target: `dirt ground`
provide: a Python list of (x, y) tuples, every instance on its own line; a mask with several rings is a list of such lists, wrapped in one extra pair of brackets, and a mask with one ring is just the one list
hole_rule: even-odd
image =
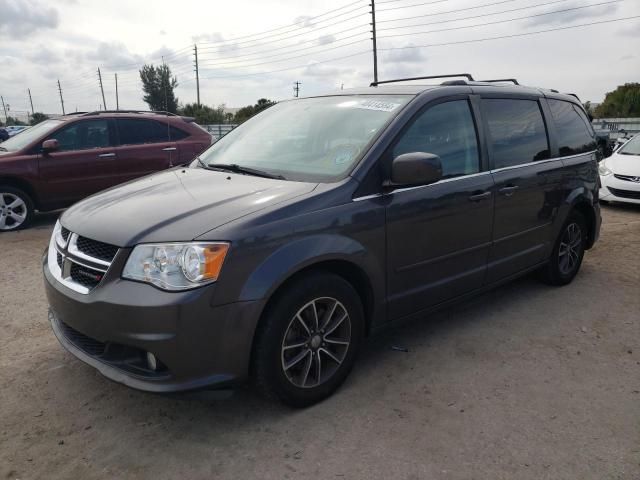
[[(640, 207), (604, 206), (601, 239), (587, 255), (580, 274), (570, 286), (559, 288), (544, 286), (529, 276), (464, 304), (368, 341), (350, 378), (335, 396), (307, 410), (291, 410), (260, 398), (250, 387), (227, 392), (205, 392), (168, 396), (140, 393), (110, 382), (66, 352), (56, 341), (47, 322), (40, 261), (56, 215), (42, 216), (32, 230), (0, 234), (0, 479), (182, 478), (284, 479), (288, 478), (405, 479), (640, 479)], [(409, 348), (407, 353), (390, 349), (393, 344)]]

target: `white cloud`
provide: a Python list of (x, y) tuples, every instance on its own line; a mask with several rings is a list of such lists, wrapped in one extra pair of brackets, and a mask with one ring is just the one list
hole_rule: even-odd
[(0, 0), (0, 37), (17, 38), (22, 38), (32, 33), (37, 30), (48, 29), (55, 29), (59, 23), (59, 15), (57, 10), (38, 0)]

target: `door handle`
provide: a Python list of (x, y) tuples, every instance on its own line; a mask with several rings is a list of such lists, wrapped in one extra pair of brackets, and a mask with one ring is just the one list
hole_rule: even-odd
[(477, 202), (490, 197), (493, 194), (489, 191), (484, 191), (486, 192), (475, 193), (470, 196), (469, 195), (469, 200), (472, 201)]
[(167, 148), (163, 148), (162, 151), (174, 151), (178, 149), (175, 147), (165, 147)]
[(98, 158), (104, 158), (115, 157), (116, 155), (115, 153), (111, 152), (112, 153), (106, 153), (100, 154), (99, 153)]
[(515, 192), (519, 187), (514, 185), (510, 185), (501, 188), (497, 191), (501, 194), (508, 197), (513, 195)]

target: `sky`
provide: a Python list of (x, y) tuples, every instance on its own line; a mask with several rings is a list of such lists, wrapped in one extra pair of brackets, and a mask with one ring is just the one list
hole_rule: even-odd
[[(30, 110), (27, 88), (31, 90), (35, 111), (62, 113), (57, 83), (59, 79), (67, 112), (99, 109), (102, 101), (96, 69), (101, 69), (107, 108), (116, 108), (115, 78), (118, 74), (119, 108), (145, 108), (138, 71), (144, 63), (167, 64), (178, 78), (177, 96), (182, 104), (196, 102), (196, 84), (193, 70), (194, 44), (198, 46), (201, 102), (213, 106), (242, 107), (264, 97), (277, 100), (293, 97), (293, 83), (300, 81), (300, 95), (314, 95), (346, 88), (366, 86), (374, 79), (369, 0), (179, 0), (108, 0), (0, 0), (0, 92), (11, 113)], [(376, 0), (379, 80), (469, 71), (476, 79), (515, 77), (523, 84), (578, 94), (583, 101), (601, 102), (608, 91), (625, 82), (640, 82), (640, 17), (640, 4), (638, 0)]]

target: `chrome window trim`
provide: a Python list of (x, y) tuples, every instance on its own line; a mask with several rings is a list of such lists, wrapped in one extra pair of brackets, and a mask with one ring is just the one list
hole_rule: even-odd
[(497, 169), (483, 171), (472, 174), (454, 177), (443, 179), (434, 183), (426, 185), (420, 185), (397, 189), (387, 193), (377, 193), (354, 198), (351, 200), (354, 202), (368, 200), (381, 197), (387, 195), (433, 186), (448, 182), (460, 180), (494, 173), (514, 169), (532, 166), (547, 163), (565, 160), (593, 154), (597, 152), (597, 150), (594, 150), (562, 157), (558, 157), (505, 167)]

